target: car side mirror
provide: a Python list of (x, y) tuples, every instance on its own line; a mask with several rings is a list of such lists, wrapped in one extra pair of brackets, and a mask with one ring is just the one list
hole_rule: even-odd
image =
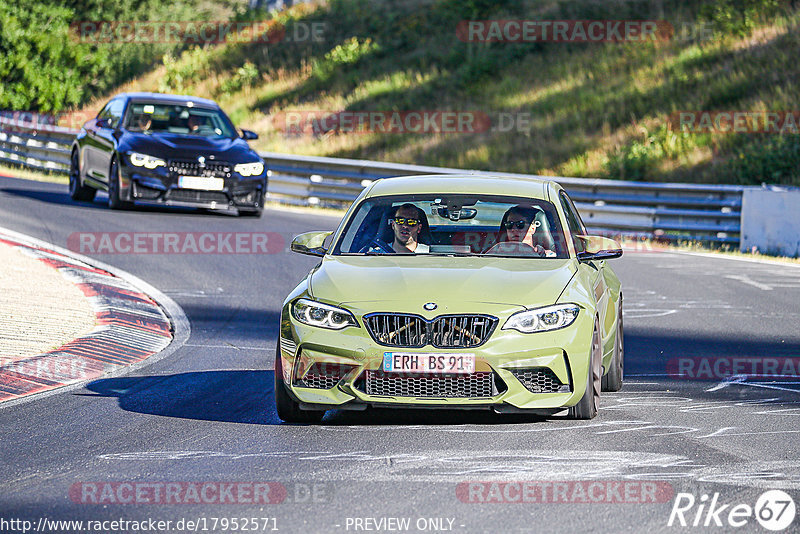
[(328, 250), (324, 246), (324, 241), (334, 232), (330, 231), (316, 231), (309, 232), (296, 236), (291, 243), (290, 249), (294, 252), (315, 256), (324, 256)]
[(241, 138), (245, 140), (253, 140), (258, 139), (258, 134), (250, 130), (242, 129), (241, 132)]
[(620, 244), (612, 239), (600, 236), (592, 236), (579, 235), (574, 236), (584, 244), (584, 251), (577, 253), (578, 260), (582, 262), (604, 260), (618, 258), (622, 256), (623, 252)]

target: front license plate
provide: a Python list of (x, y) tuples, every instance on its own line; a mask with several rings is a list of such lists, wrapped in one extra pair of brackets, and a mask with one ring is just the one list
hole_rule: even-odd
[(474, 372), (475, 366), (475, 354), (429, 353), (384, 352), (383, 361), (383, 372), (423, 373), (430, 374), (470, 374)]
[(180, 176), (178, 180), (178, 185), (180, 188), (215, 191), (222, 190), (224, 187), (224, 181), (222, 178), (210, 177), (188, 176)]

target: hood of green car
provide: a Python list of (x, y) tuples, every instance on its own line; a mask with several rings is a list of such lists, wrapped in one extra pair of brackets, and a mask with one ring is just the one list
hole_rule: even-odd
[(344, 304), (364, 311), (391, 310), (399, 312), (422, 313), (422, 305), (429, 302), (437, 303), (437, 310), (432, 314), (474, 312), (482, 310), (477, 304), (484, 305), (485, 313), (490, 313), (490, 309), (522, 307), (528, 308), (554, 304), (576, 271), (574, 260), (514, 258), (380, 255), (382, 256), (326, 256), (310, 277), (310, 290), (313, 298), (336, 304)]

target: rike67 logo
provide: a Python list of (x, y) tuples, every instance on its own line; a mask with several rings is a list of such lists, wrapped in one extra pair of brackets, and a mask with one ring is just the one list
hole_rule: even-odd
[(760, 495), (753, 506), (746, 503), (724, 503), (720, 501), (720, 493), (714, 493), (712, 497), (705, 493), (698, 499), (691, 493), (678, 493), (675, 498), (667, 526), (696, 527), (723, 527), (727, 529), (745, 527), (754, 519), (764, 528), (771, 531), (783, 531), (793, 524), (796, 513), (796, 505), (791, 496), (782, 490), (769, 490)]

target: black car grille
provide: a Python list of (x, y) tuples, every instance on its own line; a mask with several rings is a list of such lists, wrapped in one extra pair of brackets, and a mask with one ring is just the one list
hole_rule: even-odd
[(488, 339), (498, 322), (497, 318), (485, 315), (443, 315), (429, 321), (420, 316), (409, 314), (376, 313), (365, 316), (365, 323), (370, 334), (376, 342), (384, 346), (401, 347), (421, 347), (429, 344), (439, 348), (463, 348), (476, 347), (482, 344)]
[(352, 367), (347, 365), (323, 363), (315, 363), (309, 369), (303, 377), (303, 378), (295, 381), (295, 386), (319, 389), (330, 389), (336, 386)]
[(182, 189), (170, 189), (168, 199), (170, 200), (186, 202), (207, 203), (215, 202), (219, 204), (228, 204), (228, 197), (223, 192)]
[(164, 191), (149, 187), (133, 182), (133, 196), (138, 199), (151, 200), (157, 199), (159, 197), (163, 194)]
[(550, 368), (534, 368), (532, 369), (515, 369), (510, 371), (522, 384), (528, 390), (533, 393), (549, 393), (561, 391), (565, 385), (561, 382)]
[(210, 177), (227, 178), (231, 176), (233, 164), (225, 162), (206, 162), (203, 166), (197, 160), (169, 160), (168, 169), (175, 176), (193, 176)]
[(357, 385), (365, 394), (379, 396), (415, 397), (450, 398), (486, 398), (497, 394), (497, 390), (494, 386), (494, 372), (478, 372), (470, 374), (448, 375), (412, 375), (405, 373), (393, 373), (380, 370), (367, 370), (365, 374), (365, 379), (359, 381)]

